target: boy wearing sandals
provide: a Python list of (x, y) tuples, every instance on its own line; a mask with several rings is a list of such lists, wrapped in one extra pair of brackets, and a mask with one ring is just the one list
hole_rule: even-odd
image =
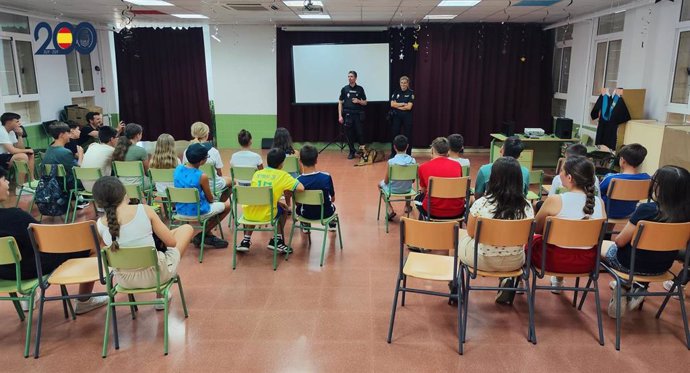
[[(416, 164), (416, 160), (406, 153), (407, 149), (409, 145), (407, 137), (403, 135), (397, 135), (394, 139), (393, 143), (396, 155), (389, 159), (384, 178), (379, 184), (379, 188), (385, 192), (388, 192), (389, 184), (390, 182), (390, 192), (398, 194), (407, 193), (411, 192), (413, 181), (391, 181), (389, 173), (390, 166), (397, 165), (405, 166), (409, 165)], [(388, 203), (388, 210), (390, 213), (388, 219), (391, 220), (397, 215), (391, 203)], [(407, 200), (405, 210), (406, 213), (411, 211), (411, 202)]]

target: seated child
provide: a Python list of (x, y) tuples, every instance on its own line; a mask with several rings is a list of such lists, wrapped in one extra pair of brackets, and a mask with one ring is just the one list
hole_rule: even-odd
[[(600, 186), (603, 200), (605, 204), (608, 198), (607, 196), (608, 188), (613, 179), (640, 180), (649, 180), (650, 176), (646, 173), (640, 173), (638, 168), (643, 162), (647, 154), (646, 148), (640, 144), (634, 143), (622, 147), (618, 152), (619, 158), (620, 173), (611, 173), (606, 175), (603, 179)], [(610, 218), (624, 218), (630, 216), (634, 211), (639, 201), (619, 201), (611, 200), (610, 207), (607, 213)]]
[[(268, 250), (276, 250), (280, 253), (285, 253), (292, 250), (285, 244), (283, 237), (284, 228), (286, 221), (286, 212), (289, 207), (280, 201), (280, 197), (284, 195), (286, 192), (303, 191), (304, 187), (301, 183), (286, 172), (282, 170), (286, 155), (284, 151), (277, 148), (272, 148), (267, 155), (267, 168), (257, 171), (253, 176), (251, 183), (251, 187), (262, 186), (270, 186), (272, 189), (274, 206), (258, 205), (242, 205), (244, 218), (251, 221), (269, 221), (273, 219), (278, 219), (278, 234), (275, 241), (272, 237), (267, 246)], [(250, 247), (252, 231), (246, 231), (243, 239), (236, 249), (239, 252), (248, 252)], [(273, 209), (275, 216), (271, 216), (271, 209)]]
[(461, 157), (464, 150), (464, 138), (459, 134), (453, 134), (448, 136), (448, 140), (450, 147), (449, 158), (458, 162), (464, 167), (470, 167), (470, 163), (469, 159), (463, 158)]
[[(579, 144), (573, 144), (568, 146), (565, 152), (565, 157), (566, 159), (573, 156), (580, 156), (587, 157), (587, 149), (585, 145)], [(562, 193), (567, 191), (563, 186), (560, 175), (554, 176), (549, 194), (550, 195)], [(600, 188), (599, 181), (595, 176), (594, 180), (595, 184), (595, 195), (600, 195)]]
[[(149, 167), (155, 169), (174, 169), (181, 163), (175, 152), (175, 140), (170, 134), (164, 133), (159, 136), (157, 140), (154, 152), (149, 164)], [(165, 182), (156, 182), (155, 187), (157, 192), (164, 195), (168, 187), (173, 185), (175, 183)]]
[[(313, 146), (309, 144), (305, 144), (300, 150), (300, 160), (303, 170), (303, 174), (296, 179), (303, 185), (305, 190), (319, 190), (323, 191), (324, 200), (323, 209), (323, 217), (327, 218), (331, 216), (335, 213), (335, 194), (333, 182), (330, 174), (316, 170), (316, 166), (318, 157), (318, 150)], [(321, 211), (320, 207), (311, 205), (296, 205), (296, 212), (297, 214), (307, 219), (317, 220), (321, 218)], [(336, 228), (336, 222), (332, 221), (329, 225), (329, 229)]]
[[(263, 169), (263, 162), (261, 156), (251, 150), (252, 140), (252, 136), (250, 132), (244, 129), (242, 129), (238, 134), (238, 142), (243, 149), (232, 154), (230, 161), (230, 167), (254, 167), (258, 170)], [(251, 180), (241, 180), (235, 179), (235, 182), (240, 185), (247, 186), (251, 185)]]
[(70, 141), (64, 147), (72, 152), (75, 159), (74, 162), (75, 166), (81, 165), (83, 159), (84, 151), (82, 147), (78, 145), (78, 139), (80, 138), (81, 130), (81, 126), (75, 122), (69, 120), (67, 123), (70, 130), (70, 136), (69, 134)]
[[(394, 139), (393, 144), (395, 151), (395, 155), (388, 160), (388, 166), (399, 165), (405, 166), (408, 165), (416, 164), (416, 160), (406, 153), (409, 146), (407, 137), (403, 135), (397, 135)], [(380, 181), (378, 187), (386, 193), (396, 193), (401, 194), (410, 192), (412, 187), (413, 181), (395, 181), (391, 182), (389, 173), (390, 167), (387, 167), (384, 179)], [(388, 217), (390, 221), (397, 215), (391, 203), (388, 203), (388, 209), (389, 213)], [(411, 202), (407, 201), (405, 211), (407, 212), (411, 211)]]

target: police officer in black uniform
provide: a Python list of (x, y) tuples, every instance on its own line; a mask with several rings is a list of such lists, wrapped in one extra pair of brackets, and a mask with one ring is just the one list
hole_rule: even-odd
[[(412, 140), (412, 110), (414, 99), (414, 94), (413, 90), (409, 88), (409, 78), (406, 76), (402, 76), (399, 81), (400, 85), (400, 89), (395, 91), (391, 97), (391, 113), (390, 111), (392, 126), (392, 139), (400, 133), (402, 127), (402, 134), (407, 137), (409, 143), (411, 144)], [(406, 154), (411, 155), (411, 150), (412, 146), (408, 146)], [(392, 146), (390, 158), (392, 158), (395, 154), (395, 150)], [(393, 142), (391, 139), (391, 145)]]
[(338, 106), (339, 123), (344, 125), (348, 139), (349, 153), (348, 159), (353, 159), (356, 151), (353, 140), (357, 139), (359, 144), (364, 146), (363, 131), (363, 124), (365, 117), (364, 108), (367, 104), (365, 91), (363, 87), (356, 84), (357, 74), (355, 71), (348, 71), (348, 82), (350, 83), (341, 89)]

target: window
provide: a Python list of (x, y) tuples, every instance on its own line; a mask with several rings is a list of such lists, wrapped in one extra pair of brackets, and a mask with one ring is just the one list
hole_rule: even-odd
[(620, 32), (624, 31), (625, 12), (619, 12), (599, 17), (598, 22), (597, 31), (597, 35), (602, 35)]
[(38, 93), (32, 46), (30, 40), (17, 40), (13, 38), (2, 37), (0, 45), (2, 57), (0, 60), (0, 75), (4, 78), (1, 87), (3, 96), (18, 96), (36, 94)]
[(552, 116), (555, 117), (565, 117), (566, 115), (566, 106), (567, 102), (565, 99), (561, 99), (553, 98), (552, 101)]
[(553, 77), (554, 91), (556, 93), (562, 93), (566, 94), (568, 90), (569, 73), (571, 52), (571, 47), (564, 47), (555, 49)]
[(573, 40), (572, 34), (573, 30), (573, 26), (571, 25), (567, 25), (556, 28), (556, 41), (557, 43), (562, 42), (569, 41)]
[(592, 93), (593, 96), (598, 96), (602, 88), (616, 88), (618, 85), (618, 74), (622, 41), (620, 40), (612, 40), (597, 43), (596, 51), (596, 55)]
[(680, 21), (689, 21), (690, 19), (690, 0), (683, 0), (683, 4), (682, 4)]
[(671, 103), (680, 104), (688, 104), (690, 93), (690, 31), (680, 32), (677, 56), (676, 61), (671, 96)]
[(82, 54), (74, 51), (66, 56), (67, 67), (70, 92), (76, 92), (93, 91), (94, 87), (90, 55)]
[(0, 31), (12, 33), (30, 34), (28, 17), (13, 14), (5, 13), (0, 13)]

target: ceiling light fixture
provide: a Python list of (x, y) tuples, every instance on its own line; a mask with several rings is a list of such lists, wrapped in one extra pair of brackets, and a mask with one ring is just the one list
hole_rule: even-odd
[(474, 6), (480, 2), (482, 0), (443, 0), (437, 5), (440, 7), (469, 7)]
[[(305, 1), (301, 0), (296, 0), (298, 1), (283, 1), (284, 4), (289, 7), (302, 7), (305, 5)], [(311, 1), (312, 6), (323, 6), (323, 2), (321, 1)]]
[(173, 16), (178, 18), (189, 19), (208, 19), (208, 17), (204, 15), (198, 14), (170, 14)]
[(443, 15), (434, 14), (430, 15), (426, 15), (424, 18), (424, 19), (429, 20), (449, 20), (453, 19), (458, 16), (456, 15)]
[(174, 6), (174, 4), (161, 0), (124, 0), (124, 1), (135, 5), (144, 6)]
[(317, 19), (315, 20), (324, 19), (331, 19), (330, 15), (326, 14), (301, 14), (298, 16), (302, 19)]

